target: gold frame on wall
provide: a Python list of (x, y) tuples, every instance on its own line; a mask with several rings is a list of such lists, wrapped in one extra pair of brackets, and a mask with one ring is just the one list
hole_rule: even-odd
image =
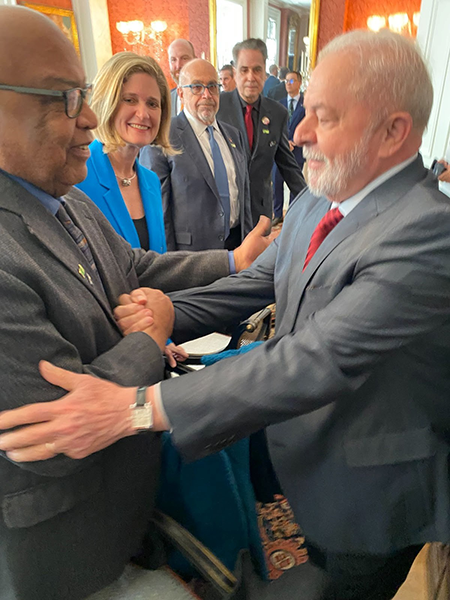
[(21, 5), (37, 11), (50, 17), (50, 19), (52, 15), (70, 19), (70, 29), (64, 30), (55, 19), (51, 19), (67, 36), (73, 44), (78, 54), (80, 54), (79, 42), (75, 19), (73, 11), (68, 9), (54, 7), (26, 2), (20, 2)]

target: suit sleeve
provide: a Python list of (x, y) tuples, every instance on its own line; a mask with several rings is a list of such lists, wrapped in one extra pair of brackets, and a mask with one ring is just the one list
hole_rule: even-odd
[(172, 197), (171, 174), (171, 164), (169, 158), (165, 155), (160, 147), (154, 146), (147, 146), (141, 151), (140, 158), (140, 162), (142, 165), (156, 173), (160, 181), (162, 198), (163, 212), (167, 248), (168, 252), (177, 250), (173, 220), (173, 206)]
[(286, 183), (290, 190), (294, 195), (298, 195), (306, 186), (306, 183), (301, 173), (301, 170), (289, 147), (287, 121), (288, 115), (287, 110), (284, 110), (283, 120), (281, 126), (281, 134), (280, 139), (275, 156), (275, 162)]
[[(415, 223), (406, 223), (395, 239), (387, 239), (359, 258), (352, 280), (334, 296), (332, 287), (306, 289), (302, 304), (309, 302), (317, 309), (296, 328), (281, 337), (275, 337), (246, 355), (225, 360), (196, 373), (161, 384), (163, 404), (173, 429), (174, 440), (188, 459), (199, 458), (265, 426), (281, 422), (312, 411), (346, 397), (364, 384), (380, 361), (389, 359), (389, 354), (411, 347), (448, 324), (450, 317), (450, 284), (449, 269), (450, 243), (447, 230), (450, 215), (441, 213), (442, 226), (438, 225), (436, 215), (427, 218), (419, 217)], [(235, 302), (232, 290), (214, 305), (208, 297), (205, 312), (228, 313), (224, 302)], [(250, 289), (235, 287), (236, 301), (242, 306), (248, 296), (251, 300)], [(200, 322), (203, 300), (199, 300), (196, 312)]]

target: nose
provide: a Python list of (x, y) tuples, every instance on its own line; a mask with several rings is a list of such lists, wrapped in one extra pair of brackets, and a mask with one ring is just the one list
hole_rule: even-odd
[(148, 115), (148, 111), (147, 106), (145, 102), (139, 102), (136, 107), (136, 116), (143, 119), (147, 117)]
[(82, 106), (82, 110), (77, 118), (77, 127), (84, 129), (91, 130), (97, 128), (97, 118), (95, 114), (86, 101), (84, 101)]
[(316, 119), (313, 115), (308, 115), (303, 118), (297, 126), (294, 133), (293, 140), (296, 146), (302, 146), (308, 144), (313, 144), (317, 142), (317, 140), (314, 123)]
[(205, 94), (207, 98), (212, 98), (212, 95), (210, 91), (207, 87), (205, 87), (202, 94), (202, 97), (205, 97)]

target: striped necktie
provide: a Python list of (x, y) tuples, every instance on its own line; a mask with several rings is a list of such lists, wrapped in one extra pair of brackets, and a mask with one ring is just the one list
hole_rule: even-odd
[(100, 278), (91, 250), (83, 233), (74, 223), (67, 212), (62, 203), (56, 214), (57, 219), (58, 219), (75, 242), (89, 265), (93, 277), (88, 273), (84, 273), (80, 271), (80, 273), (83, 277), (87, 277), (87, 279), (91, 285), (97, 284), (104, 291), (103, 285)]

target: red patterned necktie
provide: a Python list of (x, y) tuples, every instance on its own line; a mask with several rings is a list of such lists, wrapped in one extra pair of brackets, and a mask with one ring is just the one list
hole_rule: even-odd
[(245, 125), (247, 133), (249, 144), (250, 150), (252, 150), (253, 140), (253, 128), (252, 111), (253, 107), (251, 105), (247, 105), (246, 108), (245, 119)]
[(307, 252), (303, 268), (304, 271), (313, 256), (323, 241), (331, 231), (339, 222), (343, 218), (343, 214), (340, 212), (338, 206), (336, 208), (329, 210), (317, 225), (311, 237), (310, 243)]

